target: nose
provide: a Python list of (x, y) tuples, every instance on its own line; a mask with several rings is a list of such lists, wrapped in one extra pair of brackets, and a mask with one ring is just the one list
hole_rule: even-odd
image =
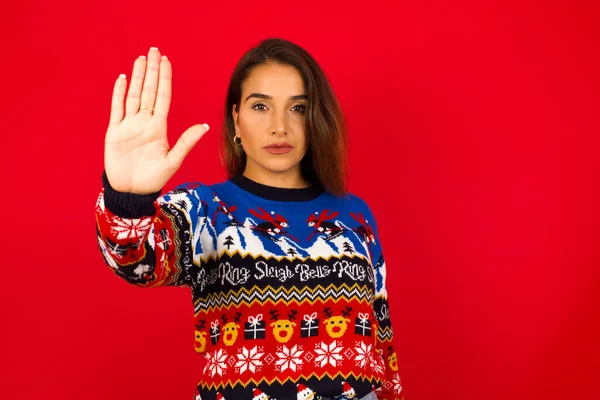
[(271, 132), (274, 134), (286, 134), (288, 133), (287, 126), (287, 118), (285, 113), (284, 111), (282, 112), (274, 112), (272, 118), (272, 123)]

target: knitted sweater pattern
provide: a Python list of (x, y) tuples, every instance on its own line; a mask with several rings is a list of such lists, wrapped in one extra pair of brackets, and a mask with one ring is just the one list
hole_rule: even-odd
[(186, 183), (165, 194), (138, 195), (118, 192), (111, 188), (104, 173), (103, 185), (95, 207), (97, 240), (105, 262), (118, 277), (133, 285), (146, 287), (185, 286), (191, 290), (195, 321), (194, 349), (206, 362), (198, 381), (195, 399), (207, 400), (310, 399), (328, 398), (343, 399), (359, 398), (375, 390), (379, 399), (403, 399), (386, 288), (386, 266), (374, 216), (365, 201), (352, 193), (338, 199), (318, 185), (303, 189), (283, 189), (262, 185), (239, 174), (218, 184)]

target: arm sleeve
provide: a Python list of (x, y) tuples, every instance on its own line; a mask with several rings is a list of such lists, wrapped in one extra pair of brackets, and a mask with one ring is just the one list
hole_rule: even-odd
[(194, 252), (194, 233), (205, 218), (199, 218), (206, 203), (200, 200), (201, 190), (193, 190), (199, 184), (185, 184), (161, 196), (159, 192), (147, 195), (118, 192), (112, 188), (104, 171), (102, 178), (102, 188), (95, 206), (97, 240), (105, 262), (118, 277), (133, 285), (145, 287), (194, 285), (197, 268), (193, 266)]
[(386, 283), (386, 265), (377, 225), (374, 215), (369, 208), (367, 215), (367, 222), (372, 231), (370, 247), (372, 264), (375, 280), (375, 296), (373, 304), (377, 328), (376, 343), (377, 352), (383, 357), (386, 379), (383, 384), (376, 392), (378, 399), (389, 400), (404, 400), (403, 396), (404, 392), (401, 383), (398, 356), (396, 352), (395, 344), (391, 320), (389, 311), (388, 294)]

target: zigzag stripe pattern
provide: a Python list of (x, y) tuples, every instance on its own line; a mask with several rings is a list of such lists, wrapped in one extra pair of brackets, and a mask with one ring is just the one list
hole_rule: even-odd
[(378, 331), (378, 336), (379, 340), (384, 341), (386, 340), (391, 341), (393, 338), (393, 332), (391, 328), (389, 327), (387, 327), (383, 329), (380, 328)]
[(251, 288), (241, 288), (238, 292), (231, 291), (222, 295), (210, 295), (206, 298), (199, 299), (195, 302), (194, 309), (195, 313), (231, 305), (231, 304), (242, 305), (258, 304), (263, 305), (268, 302), (272, 302), (283, 301), (287, 304), (295, 303), (313, 304), (317, 301), (331, 300), (332, 298), (346, 301), (350, 299), (372, 302), (373, 294), (373, 290), (363, 285), (355, 284), (349, 286), (345, 284), (339, 286), (331, 284), (325, 287), (319, 285), (314, 288), (290, 287), (292, 288), (274, 288), (270, 286), (263, 288), (255, 286)]
[[(283, 380), (278, 377), (271, 380), (265, 379), (258, 380), (253, 378), (246, 380), (239, 379), (234, 381), (231, 380), (219, 382), (218, 385), (214, 383), (206, 384), (202, 381), (198, 381), (198, 385), (201, 385), (205, 388), (212, 390), (221, 390), (225, 386), (229, 385), (233, 386), (241, 384), (248, 387), (251, 382), (256, 386), (262, 383), (272, 384), (275, 383), (283, 384), (290, 379), (289, 378)], [(358, 374), (350, 373), (346, 375), (338, 374), (331, 374), (327, 372), (321, 375), (314, 373), (307, 375), (301, 375), (294, 381), (299, 381), (312, 379), (316, 379), (320, 380), (324, 378), (329, 378), (333, 381), (338, 377), (345, 379), (352, 377), (358, 380), (373, 380), (378, 382), (382, 382), (379, 376), (373, 375)]]

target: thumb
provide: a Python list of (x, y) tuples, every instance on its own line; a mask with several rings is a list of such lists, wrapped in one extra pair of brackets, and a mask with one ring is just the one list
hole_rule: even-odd
[(168, 160), (170, 165), (176, 168), (180, 167), (184, 159), (198, 141), (209, 129), (208, 124), (202, 124), (200, 125), (195, 125), (187, 129), (180, 137), (167, 155)]

